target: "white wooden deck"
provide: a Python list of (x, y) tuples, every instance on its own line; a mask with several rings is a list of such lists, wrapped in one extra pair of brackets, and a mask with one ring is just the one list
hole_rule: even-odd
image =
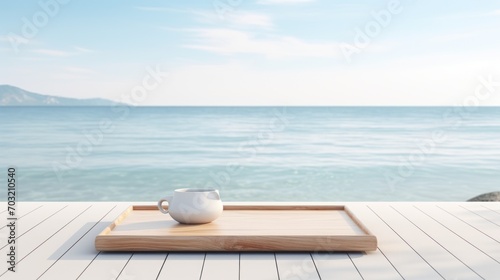
[[(18, 249), (17, 254), (18, 262), (15, 273), (8, 271), (5, 261), (1, 270), (0, 279), (94, 279), (147, 280), (151, 279), (194, 280), (234, 280), (341, 279), (500, 279), (500, 203), (345, 203), (377, 237), (379, 243), (377, 251), (366, 253), (159, 253), (101, 253), (94, 250), (94, 238), (129, 205), (146, 203), (82, 202), (18, 202), (17, 241)], [(1, 253), (6, 259), (7, 249), (7, 227), (2, 225), (0, 235), (2, 245)], [(6, 225), (6, 202), (0, 208)]]

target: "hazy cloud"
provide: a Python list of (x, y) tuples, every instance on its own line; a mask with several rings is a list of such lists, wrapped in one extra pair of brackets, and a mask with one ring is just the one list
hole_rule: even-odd
[(258, 38), (252, 33), (230, 29), (201, 28), (199, 29), (191, 29), (189, 30), (194, 36), (198, 43), (186, 45), (185, 47), (213, 52), (223, 54), (235, 54), (239, 53), (254, 54), (259, 54), (268, 57), (278, 58), (283, 57), (336, 57), (339, 55), (337, 43), (312, 43), (290, 36), (269, 36), (266, 38)]
[(261, 0), (257, 2), (260, 4), (268, 5), (283, 4), (295, 4), (306, 3), (315, 2), (315, 0)]
[(58, 50), (52, 49), (33, 49), (35, 50), (31, 50), (31, 52), (43, 55), (58, 57), (67, 57), (75, 54), (72, 52)]
[(231, 23), (236, 25), (253, 26), (258, 27), (269, 28), (273, 26), (273, 22), (271, 17), (267, 15), (258, 13), (246, 12), (237, 12), (239, 13), (234, 13), (227, 17), (227, 20)]

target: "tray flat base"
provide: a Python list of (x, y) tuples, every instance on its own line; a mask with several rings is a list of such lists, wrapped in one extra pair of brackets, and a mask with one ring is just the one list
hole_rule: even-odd
[(155, 206), (132, 206), (126, 211), (109, 227), (96, 237), (96, 249), (103, 251), (366, 251), (376, 249), (376, 237), (370, 234), (364, 226), (346, 209), (341, 206), (225, 206), (222, 215), (216, 220), (211, 223), (198, 225), (186, 225), (177, 223), (168, 215), (160, 213)]

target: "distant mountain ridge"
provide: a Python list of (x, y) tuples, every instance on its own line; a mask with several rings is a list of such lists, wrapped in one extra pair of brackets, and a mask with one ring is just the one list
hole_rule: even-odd
[(61, 97), (47, 95), (30, 92), (14, 86), (8, 85), (0, 85), (0, 107), (3, 106), (109, 106), (119, 104), (121, 104), (110, 100), (97, 98), (85, 99), (81, 99)]

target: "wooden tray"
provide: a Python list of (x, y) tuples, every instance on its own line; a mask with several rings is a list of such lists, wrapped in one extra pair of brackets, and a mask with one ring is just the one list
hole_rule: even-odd
[(377, 239), (345, 206), (285, 206), (271, 205), (267, 206), (225, 205), (222, 215), (216, 220), (211, 223), (198, 225), (185, 225), (177, 223), (168, 215), (160, 213), (156, 206), (131, 206), (125, 211), (110, 225), (96, 237), (95, 244), (96, 249), (100, 251), (368, 251), (375, 250), (377, 246)]

